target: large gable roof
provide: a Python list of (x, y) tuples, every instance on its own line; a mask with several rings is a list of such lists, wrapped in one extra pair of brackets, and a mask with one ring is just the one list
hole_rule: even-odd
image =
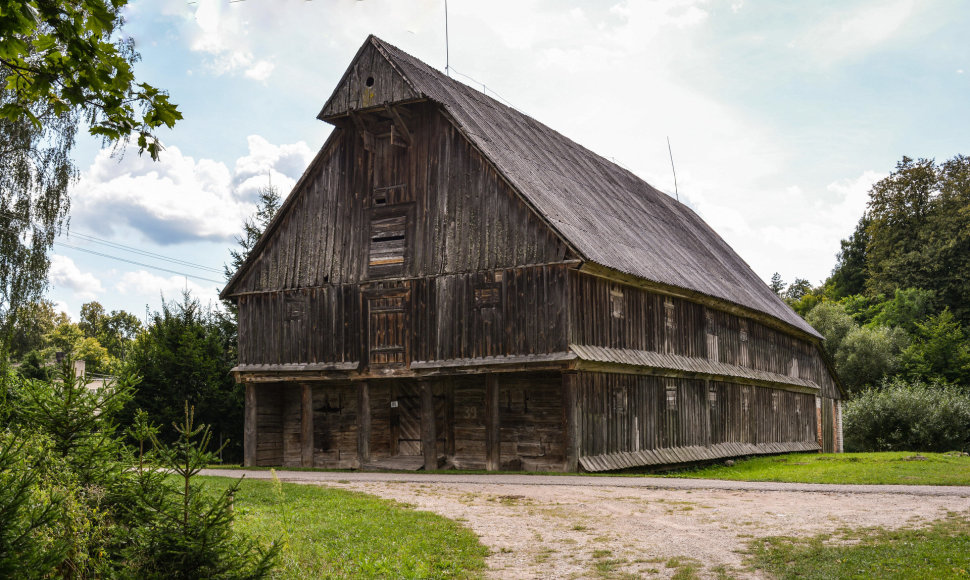
[[(469, 139), (537, 211), (585, 260), (646, 280), (711, 296), (769, 315), (817, 338), (821, 335), (792, 311), (695, 212), (632, 174), (528, 116), (454, 80), (403, 51), (373, 36), (368, 38), (358, 56), (371, 44), (390, 64), (407, 86), (396, 91), (407, 95), (407, 100), (422, 96), (440, 104)], [(330, 119), (344, 112), (334, 100), (342, 92), (339, 86), (320, 114), (320, 119)]]

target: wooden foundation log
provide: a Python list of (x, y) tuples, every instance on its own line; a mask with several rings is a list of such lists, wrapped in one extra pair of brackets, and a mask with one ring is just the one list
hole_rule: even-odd
[(359, 384), (357, 394), (358, 394), (357, 405), (358, 429), (357, 448), (359, 465), (362, 466), (370, 461), (370, 446), (371, 416), (369, 387), (369, 383), (365, 381)]
[(253, 383), (246, 383), (245, 388), (244, 442), (244, 467), (251, 467), (256, 465), (257, 431), (257, 406), (256, 385)]
[(301, 467), (313, 467), (314, 440), (312, 386), (308, 383), (301, 383)]
[(496, 471), (500, 469), (501, 463), (500, 451), (501, 445), (499, 410), (500, 391), (498, 377), (490, 372), (486, 375), (485, 396), (485, 426), (486, 436), (485, 440), (486, 466), (486, 471)]

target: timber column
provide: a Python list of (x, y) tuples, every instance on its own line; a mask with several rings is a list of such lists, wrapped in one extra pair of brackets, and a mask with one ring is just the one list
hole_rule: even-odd
[(578, 378), (576, 372), (564, 372), (562, 375), (564, 432), (565, 438), (564, 444), (565, 458), (563, 470), (567, 472), (578, 472), (579, 437), (578, 430), (577, 383)]
[(437, 470), (438, 466), (437, 459), (436, 438), (437, 440), (436, 430), (434, 400), (431, 382), (426, 380), (419, 380), (421, 401), (422, 429), (421, 437), (422, 441), (422, 448), (424, 459), (424, 470), (427, 471)]
[(257, 431), (257, 404), (256, 385), (250, 381), (245, 384), (245, 404), (244, 427), (244, 467), (251, 467), (256, 465)]
[(485, 394), (485, 433), (486, 471), (496, 471), (501, 468), (500, 453), (501, 445), (499, 411), (500, 394), (498, 377), (493, 373), (488, 373), (486, 377)]
[(313, 408), (312, 401), (312, 386), (308, 383), (301, 383), (301, 467), (313, 467), (314, 442)]
[(357, 415), (358, 419), (358, 430), (357, 447), (359, 467), (361, 468), (370, 461), (370, 447), (371, 415), (369, 391), (369, 383), (365, 381), (358, 383)]

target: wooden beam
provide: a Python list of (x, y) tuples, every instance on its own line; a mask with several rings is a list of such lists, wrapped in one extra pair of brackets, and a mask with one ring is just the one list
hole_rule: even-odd
[(256, 465), (257, 431), (257, 404), (256, 385), (253, 383), (245, 383), (245, 405), (244, 428), (244, 467), (251, 467)]
[(420, 387), (422, 415), (422, 448), (424, 459), (424, 467), (425, 471), (437, 470), (436, 428), (435, 419), (434, 399), (432, 389), (432, 383), (429, 381), (419, 381)]
[(373, 152), (375, 148), (374, 145), (374, 138), (373, 133), (368, 130), (363, 120), (359, 114), (352, 111), (349, 114), (356, 128), (359, 133), (366, 151)]
[(564, 421), (564, 440), (565, 459), (563, 471), (568, 472), (578, 472), (579, 442), (579, 430), (578, 419), (579, 415), (577, 389), (578, 377), (577, 373), (567, 372), (562, 374), (562, 384), (563, 394), (562, 398)]
[(499, 407), (500, 393), (498, 376), (492, 373), (486, 375), (485, 388), (485, 424), (486, 438), (485, 442), (486, 454), (486, 471), (496, 471), (500, 469), (501, 462), (500, 451), (501, 444), (500, 429)]
[(358, 456), (358, 460), (361, 467), (370, 461), (370, 447), (371, 415), (369, 389), (369, 383), (365, 381), (359, 383), (358, 390), (357, 410), (358, 424), (358, 438), (357, 442)]
[[(386, 110), (393, 120), (394, 126), (400, 133), (406, 144), (410, 146), (412, 142), (412, 137), (410, 132), (396, 109), (386, 102), (384, 106)], [(392, 133), (392, 145), (393, 143), (393, 131)]]
[(301, 383), (301, 467), (313, 467), (314, 442), (313, 407), (312, 387), (310, 383)]

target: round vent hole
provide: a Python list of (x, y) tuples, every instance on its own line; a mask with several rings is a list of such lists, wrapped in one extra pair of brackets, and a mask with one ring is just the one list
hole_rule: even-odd
[(370, 87), (373, 86), (374, 82), (374, 78), (371, 76), (369, 76), (366, 80), (366, 86)]

